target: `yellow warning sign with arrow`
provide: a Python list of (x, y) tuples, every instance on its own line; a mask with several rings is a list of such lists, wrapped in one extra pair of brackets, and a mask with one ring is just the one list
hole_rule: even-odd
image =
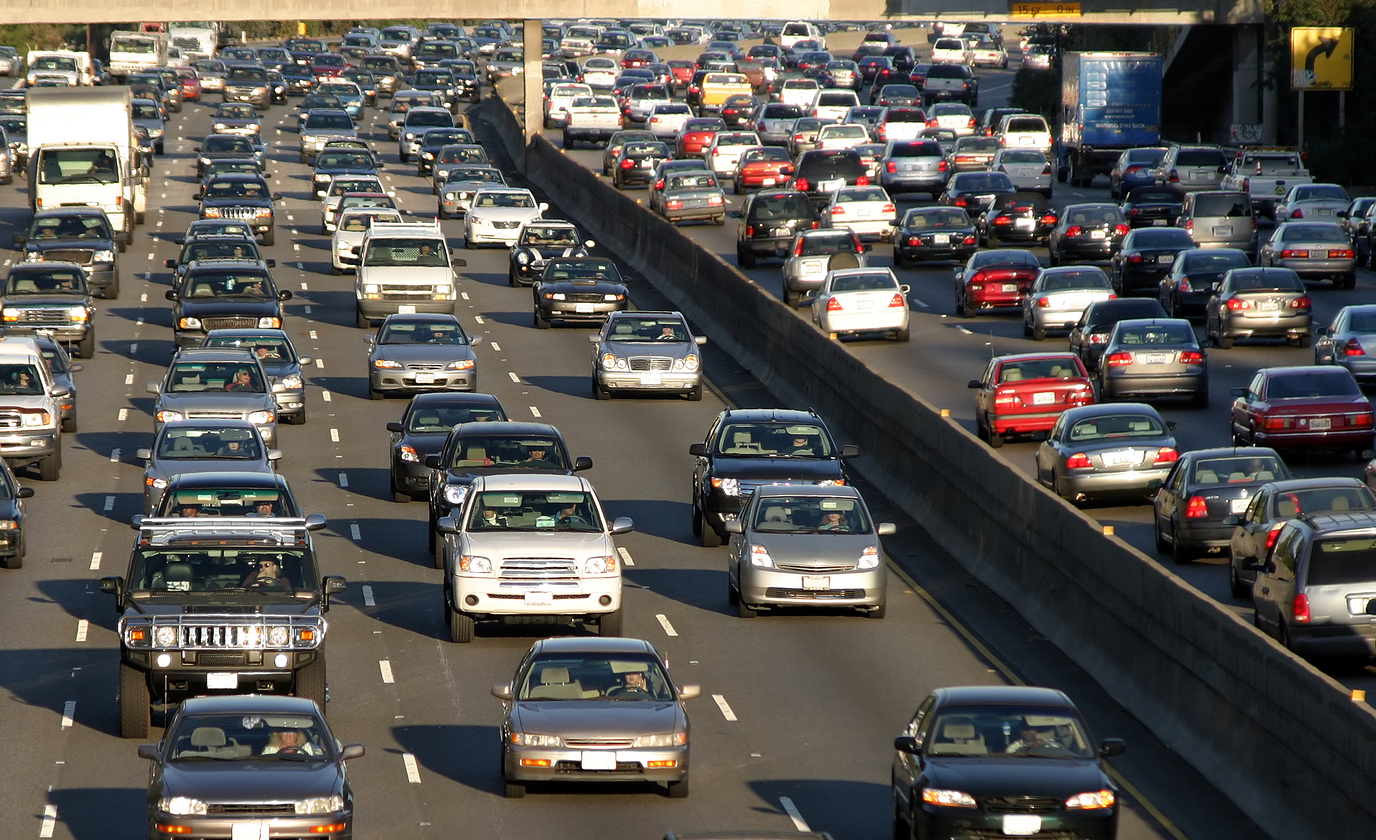
[(1332, 27), (1296, 27), (1291, 30), (1292, 68), (1292, 90), (1351, 90), (1353, 73), (1352, 68), (1354, 35), (1352, 28)]

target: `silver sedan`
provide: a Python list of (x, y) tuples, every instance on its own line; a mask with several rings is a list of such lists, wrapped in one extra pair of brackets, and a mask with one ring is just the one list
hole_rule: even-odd
[(1078, 504), (1094, 498), (1107, 496), (1133, 498), (1144, 504), (1149, 502), (1156, 488), (1162, 484), (1179, 456), (1172, 430), (1175, 424), (1166, 422), (1152, 406), (1139, 403), (1114, 403), (1071, 408), (1064, 412), (1036, 453), (1037, 480), (1065, 499)]
[(1350, 289), (1356, 286), (1356, 248), (1349, 234), (1336, 222), (1291, 221), (1278, 224), (1270, 238), (1260, 247), (1258, 264), (1262, 266), (1274, 266), (1292, 269), (1302, 278), (1310, 280), (1331, 279), (1336, 287)]
[(693, 336), (681, 313), (637, 310), (610, 314), (599, 333), (588, 338), (594, 344), (592, 386), (597, 399), (609, 399), (613, 392), (635, 392), (684, 393), (690, 400), (700, 401), (702, 397), (701, 359), (698, 347), (707, 343), (706, 336)]
[(1317, 328), (1314, 342), (1315, 364), (1331, 364), (1346, 367), (1361, 384), (1370, 384), (1376, 381), (1376, 305), (1368, 304), (1343, 307), (1334, 318), (1330, 326)]
[(1115, 297), (1108, 275), (1098, 266), (1082, 265), (1042, 268), (1023, 302), (1023, 333), (1037, 341), (1044, 340), (1049, 330), (1070, 331), (1079, 320), (1085, 309), (1093, 303)]

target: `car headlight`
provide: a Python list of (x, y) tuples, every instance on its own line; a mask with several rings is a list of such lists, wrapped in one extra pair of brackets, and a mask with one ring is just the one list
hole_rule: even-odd
[(461, 555), (459, 559), (459, 570), (466, 573), (478, 575), (490, 575), (493, 571), (493, 564), (490, 558), (472, 555)]
[(400, 459), (404, 462), (419, 463), (419, 459), (418, 455), (412, 446), (408, 445), (404, 445), (398, 448)]
[(181, 411), (163, 409), (157, 412), (156, 417), (159, 422), (167, 422), (180, 420), (184, 419), (184, 413)]
[(879, 562), (878, 551), (876, 547), (872, 546), (867, 546), (862, 552), (858, 565), (859, 569), (873, 569), (878, 567)]
[(516, 255), (516, 259), (519, 264), (523, 266), (527, 265), (530, 261), (530, 257), (528, 253), (524, 252), (520, 252)]
[(816, 482), (816, 486), (822, 486), (826, 487), (835, 486), (844, 486), (846, 483), (845, 479), (827, 479)]
[(155, 478), (145, 477), (145, 484), (156, 489), (164, 489), (168, 483), (167, 479), (161, 478)]
[(295, 803), (295, 811), (297, 815), (308, 815), (333, 813), (343, 809), (343, 799), (339, 794), (327, 797), (322, 797), (299, 800)]
[(633, 746), (641, 748), (680, 746), (687, 744), (687, 732), (682, 732), (637, 736)]
[(202, 156), (199, 160), (202, 165), (209, 165), (211, 162), (211, 158)]
[(472, 226), (482, 226), (489, 224), (486, 220), (479, 216), (474, 215), (470, 212), (469, 217), (469, 221)]
[(227, 127), (225, 123), (218, 122), (214, 124), (214, 130), (223, 130)]
[(93, 252), (92, 257), (93, 262), (101, 263), (112, 262), (115, 260), (115, 252), (112, 250), (100, 250)]
[(434, 160), (434, 154), (430, 152), (421, 152), (421, 158), (425, 160)]
[(37, 250), (29, 250), (25, 252), (24, 262), (35, 262), (43, 260), (43, 254)]
[(1068, 798), (1065, 804), (1067, 809), (1083, 810), (1112, 808), (1116, 801), (1114, 791), (1107, 789), (1097, 791), (1081, 793)]
[(275, 412), (270, 410), (261, 410), (250, 412), (247, 417), (248, 421), (256, 425), (263, 425), (272, 423), (275, 419)]
[(401, 363), (393, 360), (381, 359), (376, 359), (373, 364), (376, 368), (385, 369), (399, 369), (402, 367)]
[(12, 307), (6, 307), (2, 310), (0, 310), (0, 318), (7, 322), (17, 321), (21, 311)]
[(584, 564), (584, 574), (589, 575), (607, 575), (616, 574), (617, 570), (617, 562), (615, 556), (595, 556), (587, 559)]
[(255, 87), (252, 91), (252, 95), (264, 95), (267, 91), (265, 87)]
[(699, 357), (694, 354), (689, 354), (683, 361), (683, 369), (690, 371), (694, 371), (698, 370), (700, 363)]
[(712, 478), (712, 485), (717, 488), (725, 495), (734, 496), (739, 494), (739, 480), (732, 478)]
[(415, 134), (411, 132), (407, 132), (405, 135), (405, 140), (410, 141), (414, 140)]
[(83, 306), (75, 306), (68, 309), (68, 314), (71, 319), (77, 321), (84, 321), (90, 318), (90, 310)]
[(922, 798), (924, 803), (938, 806), (975, 808), (977, 804), (973, 797), (963, 791), (927, 788), (922, 791)]
[(448, 284), (437, 284), (434, 288), (434, 294), (439, 295), (448, 295), (452, 294), (452, 287)]
[(295, 390), (303, 388), (303, 381), (301, 376), (297, 374), (290, 374), (281, 378), (279, 382), (285, 389)]
[(161, 798), (158, 802), (158, 807), (162, 812), (173, 815), (203, 815), (207, 813), (205, 803), (199, 800), (179, 796)]
[(562, 747), (562, 741), (560, 736), (514, 732), (510, 734), (511, 743), (521, 746), (548, 747)]
[(752, 544), (750, 548), (750, 564), (757, 567), (772, 568), (774, 564), (765, 546), (757, 544)]
[(0, 531), (4, 531), (17, 530), (19, 526), (18, 520), (10, 519), (0, 520)]
[(618, 301), (623, 300), (625, 296), (621, 294), (604, 294), (603, 298), (604, 302), (614, 302)]
[(281, 327), (281, 318), (276, 316), (265, 316), (258, 319), (258, 328), (263, 329), (276, 329)]
[(200, 329), (202, 325), (200, 320), (197, 318), (189, 317), (179, 319), (178, 323), (180, 329)]
[(469, 489), (468, 485), (449, 485), (444, 488), (443, 497), (446, 503), (452, 506), (457, 506), (462, 504), (468, 493)]
[(157, 647), (170, 647), (175, 646), (178, 642), (178, 627), (170, 625), (161, 625), (154, 628), (154, 642)]
[(446, 366), (446, 370), (472, 370), (475, 366), (475, 360), (467, 359), (469, 360), (457, 360), (450, 363)]
[(363, 289), (365, 293), (377, 293), (381, 290), (378, 284), (364, 284)]
[(290, 628), (282, 625), (268, 627), (267, 636), (267, 640), (268, 644), (279, 647), (288, 645), (290, 641)]
[(204, 207), (201, 211), (201, 215), (206, 218), (220, 218), (222, 214), (221, 209), (214, 207)]
[(624, 370), (628, 369), (628, 364), (626, 360), (617, 358), (613, 353), (607, 353), (602, 356), (602, 365), (605, 370), (614, 370), (619, 369)]

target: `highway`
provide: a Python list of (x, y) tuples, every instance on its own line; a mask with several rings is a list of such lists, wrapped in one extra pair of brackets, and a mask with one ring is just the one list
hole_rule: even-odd
[[(885, 546), (895, 565), (886, 620), (801, 613), (743, 621), (727, 611), (724, 552), (699, 548), (689, 529), (690, 443), (700, 439), (727, 396), (738, 405), (770, 404), (768, 396), (709, 344), (707, 359), (714, 390), (701, 401), (630, 399), (596, 402), (589, 393), (587, 328), (533, 329), (527, 292), (507, 287), (505, 250), (462, 251), (460, 222), (444, 223), (452, 245), (466, 260), (456, 312), (470, 332), (486, 339), (478, 348), (480, 388), (499, 397), (513, 418), (552, 421), (596, 465), (588, 474), (613, 516), (632, 516), (637, 530), (617, 542), (628, 554), (625, 632), (651, 640), (668, 658), (677, 682), (702, 684), (704, 696), (691, 702), (694, 794), (680, 802), (648, 788), (539, 788), (521, 802), (502, 799), (497, 732), (501, 709), (487, 687), (507, 680), (532, 640), (570, 628), (481, 626), (472, 646), (444, 642), (439, 576), (425, 550), (425, 505), (388, 502), (386, 422), (400, 418), (405, 403), (367, 399), (364, 332), (353, 327), (351, 277), (333, 277), (288, 110), (278, 105), (265, 115), (274, 187), (285, 194), (273, 256), (278, 287), (292, 290), (287, 327), (299, 351), (319, 360), (308, 373), (309, 422), (280, 428), (281, 466), (304, 509), (330, 517), (316, 544), (323, 572), (349, 577), (350, 587), (329, 614), (330, 721), (341, 741), (366, 743), (368, 755), (352, 763), (357, 837), (627, 838), (653, 840), (665, 832), (731, 829), (830, 831), (837, 840), (888, 838), (890, 743), (928, 691), (937, 686), (1017, 680), (1063, 687), (1079, 702), (1099, 736), (1124, 736), (1131, 748), (1113, 763), (1128, 784), (1120, 837), (1258, 837), (1261, 830), (1124, 713), (1084, 676), (871, 490), (871, 507), (901, 528)], [(65, 471), (57, 483), (20, 475), (38, 494), (28, 502), (29, 555), (24, 569), (2, 571), (0, 684), (8, 695), (9, 758), (0, 769), (0, 836), (120, 840), (144, 836), (145, 763), (117, 733), (115, 612), (95, 583), (104, 574), (123, 574), (133, 536), (126, 522), (141, 509), (141, 466), (132, 453), (151, 442), (151, 399), (143, 385), (159, 377), (173, 350), (163, 260), (176, 255), (181, 231), (196, 216), (193, 148), (209, 126), (207, 105), (192, 105), (169, 125), (166, 156), (156, 159), (149, 217), (122, 258), (122, 297), (97, 304), (98, 353), (78, 375), (81, 432), (66, 436)], [(927, 301), (911, 351), (944, 359), (902, 379), (964, 411), (964, 386), (993, 331), (999, 351), (1016, 343), (1004, 318), (976, 321), (969, 336), (944, 326), (943, 269), (911, 273), (915, 297)], [(384, 155), (386, 180), (402, 208), (420, 219), (435, 213), (430, 186), (400, 161), (372, 109), (364, 133)], [(0, 194), (1, 238), (28, 218), (21, 184)], [(894, 370), (916, 367), (904, 349), (861, 346)], [(648, 283), (636, 280), (632, 297), (641, 309), (662, 306)], [(1031, 457), (1017, 444), (1009, 457)]]

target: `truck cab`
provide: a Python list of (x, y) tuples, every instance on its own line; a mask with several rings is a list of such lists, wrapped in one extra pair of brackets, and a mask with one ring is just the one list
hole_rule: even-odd
[(467, 265), (465, 260), (452, 258), (444, 233), (436, 221), (430, 224), (373, 222), (358, 249), (359, 260), (355, 283), (357, 325), (361, 328), (369, 328), (372, 320), (380, 320), (391, 314), (437, 313), (452, 314), (456, 297), (454, 267)]

